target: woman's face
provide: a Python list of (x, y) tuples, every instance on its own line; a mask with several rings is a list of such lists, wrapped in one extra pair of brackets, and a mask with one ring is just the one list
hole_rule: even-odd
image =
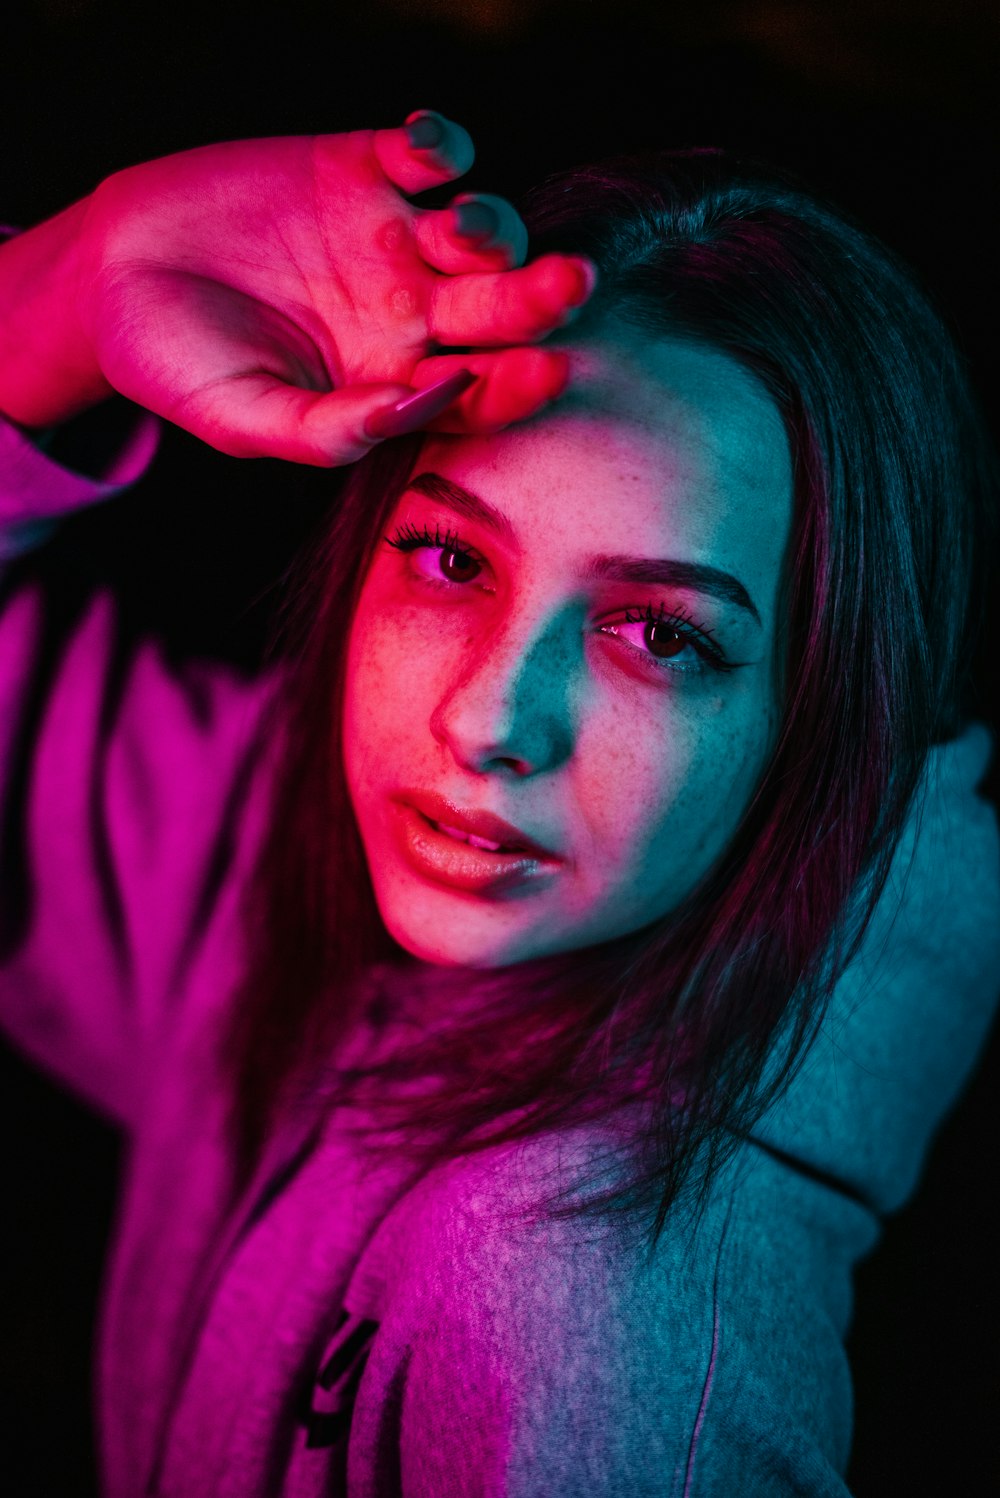
[(344, 768), (386, 929), (408, 952), (431, 963), (492, 967), (588, 946), (635, 931), (675, 909), (727, 847), (768, 759), (778, 722), (773, 665), (777, 599), (792, 515), (792, 467), (783, 423), (764, 388), (736, 362), (706, 346), (657, 341), (626, 331), (567, 345), (574, 370), (568, 394), (538, 418), (490, 437), (429, 437), (367, 575), (350, 635), (344, 725)]

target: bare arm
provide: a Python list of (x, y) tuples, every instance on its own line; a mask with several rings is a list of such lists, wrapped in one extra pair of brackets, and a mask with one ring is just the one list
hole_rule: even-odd
[(42, 224), (0, 246), (0, 410), (25, 427), (53, 426), (114, 393), (101, 371), (78, 316), (76, 290), (80, 273), (80, 243), (89, 200), (83, 200)]

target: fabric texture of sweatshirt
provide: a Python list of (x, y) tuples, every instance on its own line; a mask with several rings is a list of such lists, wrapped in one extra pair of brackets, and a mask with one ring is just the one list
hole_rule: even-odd
[[(173, 671), (152, 639), (121, 670), (115, 599), (101, 593), (53, 660), (43, 649), (44, 599), (31, 585), (5, 592), (0, 620), (0, 767), (5, 867), (21, 867), (28, 901), (24, 934), (0, 964), (3, 1023), (20, 1050), (124, 1128), (129, 1143), (95, 1357), (98, 1436), (106, 1498), (394, 1498), (766, 1498), (843, 1496), (853, 1417), (844, 1339), (851, 1318), (851, 1271), (916, 1187), (930, 1141), (965, 1083), (986, 1036), (1000, 984), (1000, 848), (995, 810), (976, 793), (994, 753), (990, 732), (979, 723), (929, 756), (925, 813), (908, 828), (877, 916), (798, 1078), (716, 1182), (698, 1229), (670, 1225), (650, 1262), (613, 1229), (533, 1220), (521, 1211), (542, 1175), (563, 1178), (594, 1144), (586, 1129), (502, 1147), (425, 1172), (386, 1155), (374, 1168), (320, 1094), (272, 1141), (245, 1196), (227, 1208), (230, 1166), (209, 1040), (240, 970), (237, 899), (266, 821), (270, 767), (260, 723), (274, 680), (247, 684), (220, 666)], [(65, 472), (13, 427), (0, 429), (0, 522), (10, 555), (33, 541), (39, 525), (132, 481), (149, 460), (156, 436), (145, 420), (102, 484)]]

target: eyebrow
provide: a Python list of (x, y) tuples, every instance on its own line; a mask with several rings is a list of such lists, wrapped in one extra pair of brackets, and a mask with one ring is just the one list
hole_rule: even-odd
[[(643, 558), (608, 554), (599, 554), (590, 559), (587, 569), (588, 579), (628, 583), (672, 586), (702, 593), (744, 610), (762, 627), (759, 612), (744, 585), (734, 575), (709, 565), (672, 559)], [(518, 546), (517, 536), (507, 516), (479, 496), (453, 481), (433, 472), (426, 471), (409, 480), (405, 490), (424, 495), (491, 530), (513, 546)]]

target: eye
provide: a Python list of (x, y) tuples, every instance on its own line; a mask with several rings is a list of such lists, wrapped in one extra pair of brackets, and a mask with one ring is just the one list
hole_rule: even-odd
[(711, 631), (694, 624), (682, 615), (669, 615), (661, 608), (655, 610), (651, 604), (641, 611), (626, 611), (624, 618), (609, 620), (600, 625), (600, 632), (614, 636), (649, 660), (652, 665), (667, 672), (679, 674), (699, 674), (708, 669), (725, 672), (735, 669), (725, 658), (721, 650), (710, 639)]
[(403, 553), (427, 552), (425, 557), (415, 557), (415, 563), (421, 575), (431, 581), (445, 580), (450, 583), (461, 584), (474, 581), (483, 571), (482, 564), (470, 548), (464, 546), (459, 537), (450, 531), (442, 535), (437, 527), (433, 535), (427, 529), (419, 530), (409, 524), (398, 528), (393, 536), (384, 537), (386, 544)]
[(651, 655), (658, 659), (672, 659), (690, 647), (690, 642), (678, 629), (665, 620), (658, 618), (648, 622), (642, 621), (642, 641)]
[(437, 563), (441, 575), (450, 581), (459, 583), (471, 581), (481, 572), (481, 566), (469, 553), (460, 549), (446, 549), (442, 548), (439, 553)]

